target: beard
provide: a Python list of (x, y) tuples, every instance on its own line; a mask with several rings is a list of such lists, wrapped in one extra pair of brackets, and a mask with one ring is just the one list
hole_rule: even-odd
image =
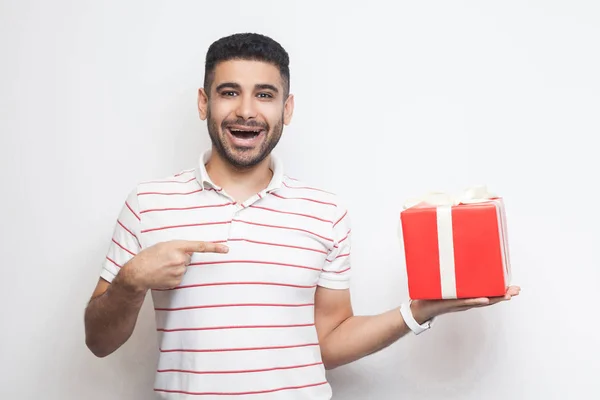
[[(207, 112), (207, 124), (209, 136), (214, 147), (221, 157), (232, 166), (239, 169), (247, 169), (255, 166), (261, 162), (268, 156), (278, 143), (282, 135), (283, 127), (283, 113), (280, 119), (271, 129), (269, 124), (252, 121), (248, 122), (241, 118), (230, 120), (224, 120), (220, 125), (212, 117), (209, 105)], [(230, 125), (237, 125), (254, 128), (259, 128), (265, 131), (264, 138), (257, 148), (253, 147), (233, 146), (226, 140), (225, 135), (227, 135), (226, 129)]]

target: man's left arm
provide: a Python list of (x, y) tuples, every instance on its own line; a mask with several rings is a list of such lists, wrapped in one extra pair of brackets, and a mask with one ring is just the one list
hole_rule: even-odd
[(340, 290), (318, 287), (315, 296), (315, 321), (324, 365), (328, 370), (357, 360), (387, 347), (410, 331), (403, 319), (398, 309), (391, 310), (382, 314), (371, 316), (355, 316), (352, 309), (349, 289)]
[(334, 242), (321, 273), (315, 295), (315, 323), (320, 344), (322, 357), (325, 367), (329, 369), (351, 362), (389, 346), (409, 331), (398, 310), (392, 310), (379, 315), (369, 316), (354, 316), (352, 308), (349, 287), (351, 268), (351, 249), (352, 235), (351, 223), (347, 208), (343, 206), (338, 206), (332, 225), (332, 235)]
[[(410, 331), (403, 318), (398, 307), (381, 314), (369, 316), (354, 316), (352, 309), (349, 289), (339, 290), (318, 287), (315, 296), (315, 322), (321, 349), (322, 358), (326, 369), (331, 369), (347, 364), (384, 349), (395, 342)], [(420, 324), (440, 315), (467, 310), (476, 307), (488, 306), (508, 300), (519, 294), (520, 288), (512, 285), (507, 291), (505, 296), (490, 298), (482, 298), (442, 300), (415, 300), (409, 305), (414, 318)]]
[[(367, 316), (355, 316), (353, 312), (349, 287), (351, 264), (350, 260), (351, 246), (351, 232), (350, 219), (345, 208), (340, 207), (333, 224), (334, 245), (328, 256), (320, 276), (315, 295), (315, 321), (323, 362), (327, 370), (352, 362), (388, 347), (410, 331), (402, 316), (399, 307), (377, 315)], [(410, 310), (416, 322), (421, 324), (443, 314), (467, 310), (476, 307), (489, 306), (508, 299), (519, 294), (520, 288), (515, 286), (508, 288), (506, 295), (494, 298), (455, 299), (445, 300), (415, 300), (410, 303)]]

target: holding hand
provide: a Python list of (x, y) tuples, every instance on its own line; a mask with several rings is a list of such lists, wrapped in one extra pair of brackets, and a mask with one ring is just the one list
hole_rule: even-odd
[(191, 260), (191, 256), (194, 252), (207, 253), (228, 253), (228, 246), (209, 242), (176, 240), (156, 244), (143, 250), (127, 263), (123, 267), (120, 272), (123, 276), (123, 283), (135, 291), (144, 292), (150, 289), (170, 289), (179, 285)]
[(442, 300), (413, 300), (410, 307), (416, 321), (421, 324), (435, 317), (445, 314), (454, 312), (465, 311), (477, 307), (483, 307), (493, 305), (503, 301), (508, 301), (514, 296), (520, 295), (520, 286), (510, 286), (504, 296), (485, 298), (454, 299)]

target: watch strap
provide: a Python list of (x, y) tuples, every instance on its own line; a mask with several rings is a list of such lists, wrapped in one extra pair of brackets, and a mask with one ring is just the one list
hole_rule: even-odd
[(400, 312), (406, 324), (412, 332), (416, 335), (418, 335), (426, 330), (430, 329), (433, 319), (427, 321), (420, 325), (415, 319), (413, 315), (410, 306), (411, 302), (401, 304)]

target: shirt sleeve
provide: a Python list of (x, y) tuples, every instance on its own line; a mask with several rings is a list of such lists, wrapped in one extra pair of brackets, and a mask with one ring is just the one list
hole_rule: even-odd
[(351, 255), (351, 223), (347, 208), (343, 207), (338, 207), (332, 226), (334, 242), (331, 250), (328, 254), (317, 284), (320, 286), (332, 289), (348, 289), (350, 285)]
[(140, 251), (141, 247), (139, 240), (140, 226), (140, 218), (139, 207), (137, 197), (137, 190), (133, 190), (128, 196), (121, 209), (114, 227), (112, 239), (109, 245), (105, 260), (103, 262), (100, 277), (110, 283), (115, 278), (122, 266), (132, 258)]

